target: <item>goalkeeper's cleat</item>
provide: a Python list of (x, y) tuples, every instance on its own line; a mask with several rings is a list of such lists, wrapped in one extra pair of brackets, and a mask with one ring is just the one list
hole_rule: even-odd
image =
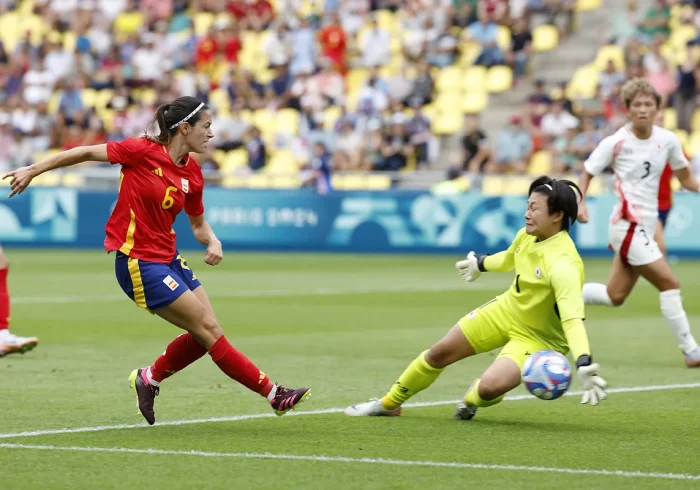
[(345, 409), (344, 414), (350, 416), (398, 416), (402, 414), (402, 409), (400, 406), (393, 410), (389, 410), (383, 407), (381, 399), (373, 398), (370, 401), (351, 405)]
[(700, 367), (700, 346), (686, 353), (685, 354), (685, 363), (687, 367), (691, 368)]
[(21, 337), (13, 334), (6, 329), (0, 330), (0, 357), (15, 353), (23, 354), (35, 348), (38, 344), (38, 338), (34, 337)]
[(468, 394), (474, 387), (477, 381), (473, 381), (469, 389), (462, 400), (456, 406), (454, 414), (454, 418), (460, 420), (471, 420), (476, 414), (478, 407), (473, 405), (468, 404), (466, 400)]
[(135, 391), (137, 399), (137, 407), (150, 426), (155, 423), (154, 404), (155, 397), (159, 395), (159, 387), (151, 385), (145, 375), (147, 369), (135, 369), (129, 376), (130, 387)]
[(282, 416), (286, 413), (305, 401), (310, 395), (310, 388), (291, 389), (277, 384), (275, 396), (270, 403), (274, 411), (277, 416)]

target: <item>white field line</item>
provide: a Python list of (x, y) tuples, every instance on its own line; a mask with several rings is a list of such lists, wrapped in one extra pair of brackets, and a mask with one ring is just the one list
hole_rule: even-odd
[(395, 459), (373, 458), (356, 458), (335, 456), (279, 454), (267, 453), (227, 453), (223, 452), (187, 451), (152, 449), (90, 447), (16, 444), (6, 443), (0, 443), (0, 449), (25, 449), (55, 451), (65, 451), (99, 453), (117, 453), (200, 457), (217, 458), (262, 459), (321, 462), (332, 463), (346, 463), (403, 466), (431, 467), (446, 468), (531, 472), (607, 476), (630, 478), (641, 478), (675, 480), (700, 480), (700, 475), (616, 470), (605, 470), (509, 465), (450, 462), (399, 460)]
[[(483, 291), (503, 289), (503, 285), (495, 285), (491, 286), (485, 285), (466, 287), (458, 284), (456, 285), (428, 285), (351, 288), (321, 288), (304, 291), (296, 291), (287, 289), (249, 290), (212, 292), (208, 293), (210, 297), (229, 298), (239, 297), (246, 298), (269, 297), (329, 296), (327, 295), (394, 293), (456, 291), (462, 290), (466, 292), (476, 290)], [(11, 298), (13, 304), (48, 304), (109, 302), (122, 301), (126, 299), (126, 294), (106, 294), (104, 295), (74, 296), (48, 296), (26, 297), (15, 297)]]
[[(41, 430), (10, 433), (0, 433), (0, 439), (7, 439), (25, 437), (96, 432), (115, 430), (146, 428), (151, 427), (145, 423), (135, 424), (125, 424), (98, 426)], [(222, 417), (180, 420), (157, 422), (156, 427), (190, 425), (197, 424), (223, 422), (232, 422), (264, 418), (276, 418), (275, 414), (271, 412), (250, 414)], [(615, 388), (607, 390), (609, 394), (622, 393), (631, 393), (670, 390), (677, 389), (687, 389), (700, 388), (700, 382), (684, 384), (660, 385)], [(346, 408), (330, 408), (307, 411), (289, 411), (285, 417), (343, 413)], [(407, 408), (429, 407), (456, 404), (459, 400), (443, 400), (439, 401), (408, 403), (403, 406)], [(506, 396), (505, 401), (514, 401), (535, 400), (535, 396), (529, 395)], [(566, 392), (565, 396), (574, 396), (581, 395), (580, 391)]]

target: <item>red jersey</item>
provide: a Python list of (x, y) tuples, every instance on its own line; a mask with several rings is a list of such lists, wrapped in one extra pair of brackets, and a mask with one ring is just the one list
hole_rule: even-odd
[(343, 63), (345, 57), (346, 45), (346, 38), (345, 33), (341, 26), (337, 25), (328, 25), (320, 31), (319, 36), (323, 54), (335, 63), (339, 65)]
[(658, 207), (660, 211), (665, 211), (671, 208), (672, 206), (673, 195), (671, 182), (674, 173), (668, 162), (660, 178), (658, 197)]
[(176, 256), (176, 236), (172, 226), (177, 216), (184, 209), (189, 216), (200, 216), (204, 211), (202, 196), (204, 184), (201, 168), (193, 158), (187, 156), (185, 165), (178, 166), (173, 163), (166, 146), (141, 138), (128, 138), (121, 142), (107, 142), (107, 151), (110, 163), (122, 165), (119, 194), (115, 207), (106, 225), (106, 237), (104, 245), (108, 252), (117, 250), (131, 257), (146, 261), (168, 263)]

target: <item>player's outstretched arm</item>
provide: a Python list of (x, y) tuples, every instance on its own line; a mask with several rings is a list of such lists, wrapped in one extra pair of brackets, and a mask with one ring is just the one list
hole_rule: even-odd
[(700, 186), (692, 172), (688, 167), (685, 167), (675, 171), (675, 174), (683, 188), (692, 192), (700, 192)]
[(216, 236), (211, 227), (206, 220), (203, 214), (196, 216), (188, 216), (192, 230), (196, 240), (207, 247), (207, 249), (204, 262), (209, 265), (216, 265), (220, 263), (223, 258), (223, 252), (221, 243)]
[(508, 272), (514, 269), (514, 255), (523, 236), (525, 236), (525, 232), (523, 228), (518, 233), (508, 249), (493, 255), (477, 254), (473, 251), (469, 252), (466, 259), (458, 262), (454, 265), (464, 281), (468, 283), (478, 279), (482, 272)]
[(11, 191), (8, 197), (12, 197), (16, 194), (21, 194), (35, 177), (44, 173), (58, 168), (70, 166), (80, 163), (92, 161), (108, 161), (107, 148), (106, 144), (90, 146), (82, 146), (58, 153), (36, 163), (32, 165), (18, 169), (3, 176), (3, 180), (10, 178)]

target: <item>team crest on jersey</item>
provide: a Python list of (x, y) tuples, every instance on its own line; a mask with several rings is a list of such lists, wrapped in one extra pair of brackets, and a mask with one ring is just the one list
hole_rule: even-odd
[(170, 275), (163, 279), (164, 284), (169, 287), (172, 291), (174, 291), (179, 287), (179, 283), (173, 279)]
[(542, 275), (542, 271), (541, 270), (537, 265), (535, 269), (535, 274), (538, 279), (540, 279)]
[(189, 182), (188, 179), (182, 178), (181, 181), (182, 186), (182, 190), (184, 193), (188, 193), (189, 186)]
[(477, 314), (477, 310), (473, 310), (466, 316), (471, 320), (475, 318)]

